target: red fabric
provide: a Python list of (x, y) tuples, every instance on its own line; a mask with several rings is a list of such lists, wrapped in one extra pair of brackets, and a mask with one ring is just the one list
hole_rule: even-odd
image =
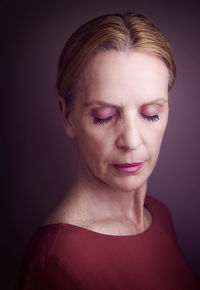
[(113, 289), (128, 290), (188, 290), (199, 289), (196, 283), (195, 277), (187, 264), (177, 244), (175, 232), (173, 227), (168, 209), (162, 203), (151, 197), (147, 197), (145, 203), (152, 215), (152, 224), (145, 232), (134, 236), (114, 236), (101, 234), (76, 226), (62, 223), (51, 225), (47, 225), (39, 227), (30, 242), (26, 252), (21, 271), (19, 282), (17, 289), (34, 290), (58, 290), (74, 289), (95, 290)]

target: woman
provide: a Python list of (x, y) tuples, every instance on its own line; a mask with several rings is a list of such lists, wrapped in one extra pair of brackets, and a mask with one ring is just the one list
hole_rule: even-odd
[(170, 47), (158, 28), (144, 16), (132, 13), (126, 13), (122, 15), (107, 15), (99, 17), (81, 26), (70, 38), (64, 48), (59, 61), (57, 84), (59, 95), (58, 102), (67, 135), (77, 141), (79, 156), (77, 178), (71, 189), (61, 203), (43, 225), (38, 228), (27, 249), (18, 289), (154, 289), (170, 290), (175, 289), (198, 289), (195, 278), (180, 251), (168, 209), (158, 200), (146, 195), (148, 179), (156, 163), (168, 118), (169, 102), (169, 93), (174, 84), (176, 73), (175, 64)]

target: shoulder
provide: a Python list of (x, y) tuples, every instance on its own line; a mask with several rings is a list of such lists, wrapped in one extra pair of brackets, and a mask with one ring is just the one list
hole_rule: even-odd
[(51, 224), (39, 227), (34, 234), (28, 245), (27, 249), (25, 254), (27, 261), (34, 261), (34, 264), (40, 266), (40, 270), (42, 267), (46, 268), (56, 263), (58, 265), (65, 265), (65, 269), (71, 269), (73, 265), (77, 265), (77, 263), (80, 259), (84, 260), (86, 255), (87, 249), (91, 249), (96, 247), (96, 236), (91, 234), (90, 231), (85, 230), (81, 227), (69, 224), (61, 223)]
[(63, 248), (67, 249), (67, 248), (75, 243), (77, 244), (77, 239), (78, 241), (81, 233), (78, 236), (76, 228), (74, 229), (72, 225), (61, 223), (56, 223), (54, 224), (49, 224), (38, 227), (29, 242), (27, 247), (27, 251), (26, 251), (30, 257), (33, 256), (46, 256), (53, 255), (57, 252), (63, 250)]
[(38, 227), (35, 231), (28, 243), (26, 250), (26, 255), (27, 253), (30, 257), (35, 256), (44, 256), (51, 252), (53, 248), (55, 242), (60, 233), (61, 229), (61, 227), (57, 224), (53, 224), (51, 225), (47, 225)]
[[(41, 290), (46, 289), (67, 289), (63, 285), (68, 285), (70, 289), (75, 289), (71, 286), (74, 286), (76, 282), (73, 278), (72, 271), (73, 269), (70, 264), (71, 262), (71, 258), (73, 255), (72, 251), (69, 245), (70, 235), (70, 230), (68, 235), (63, 232), (62, 224), (52, 224), (39, 227), (35, 232), (28, 244), (24, 255), (16, 286), (16, 289), (24, 289), (28, 290), (35, 289)], [(65, 237), (69, 235), (69, 240)], [(73, 245), (73, 241), (71, 241), (71, 245)]]

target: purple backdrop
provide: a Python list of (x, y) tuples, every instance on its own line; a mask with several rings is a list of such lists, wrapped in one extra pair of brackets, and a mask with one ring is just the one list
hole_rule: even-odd
[(62, 125), (60, 116), (57, 108), (55, 83), (56, 69), (58, 58), (65, 41), (74, 30), (83, 23), (92, 18), (101, 14), (133, 10), (144, 14), (152, 19), (161, 29), (171, 44), (176, 59), (178, 74), (177, 82), (173, 92), (171, 103), (170, 118), (158, 163), (149, 183), (148, 193), (163, 201), (171, 211), (180, 244), (188, 261), (199, 278), (200, 276), (200, 235), (199, 231), (200, 219), (200, 180), (199, 176), (200, 168), (200, 126), (199, 115), (200, 101), (199, 94), (200, 40), (199, 35), (200, 19), (197, 1), (179, 1), (180, 5), (173, 1), (112, 0), (108, 1), (40, 1), (19, 1), (5, 0), (0, 2), (2, 29), (1, 40), (3, 51), (3, 72), (2, 93), (3, 113), (5, 128), (3, 132), (5, 143), (3, 154), (4, 163), (3, 167), (5, 186), (1, 195), (3, 200), (1, 204), (2, 222), (2, 230), (4, 281), (5, 285), (3, 289), (12, 289), (20, 265), (25, 244), (36, 227), (54, 207), (69, 187), (74, 176), (76, 159), (73, 142), (66, 137)]

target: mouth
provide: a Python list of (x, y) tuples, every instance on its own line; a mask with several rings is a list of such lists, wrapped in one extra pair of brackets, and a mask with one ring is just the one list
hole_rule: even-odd
[(135, 173), (139, 171), (142, 167), (143, 166), (143, 162), (138, 162), (140, 163), (127, 163), (113, 164), (114, 168), (118, 170), (119, 171), (126, 173)]

